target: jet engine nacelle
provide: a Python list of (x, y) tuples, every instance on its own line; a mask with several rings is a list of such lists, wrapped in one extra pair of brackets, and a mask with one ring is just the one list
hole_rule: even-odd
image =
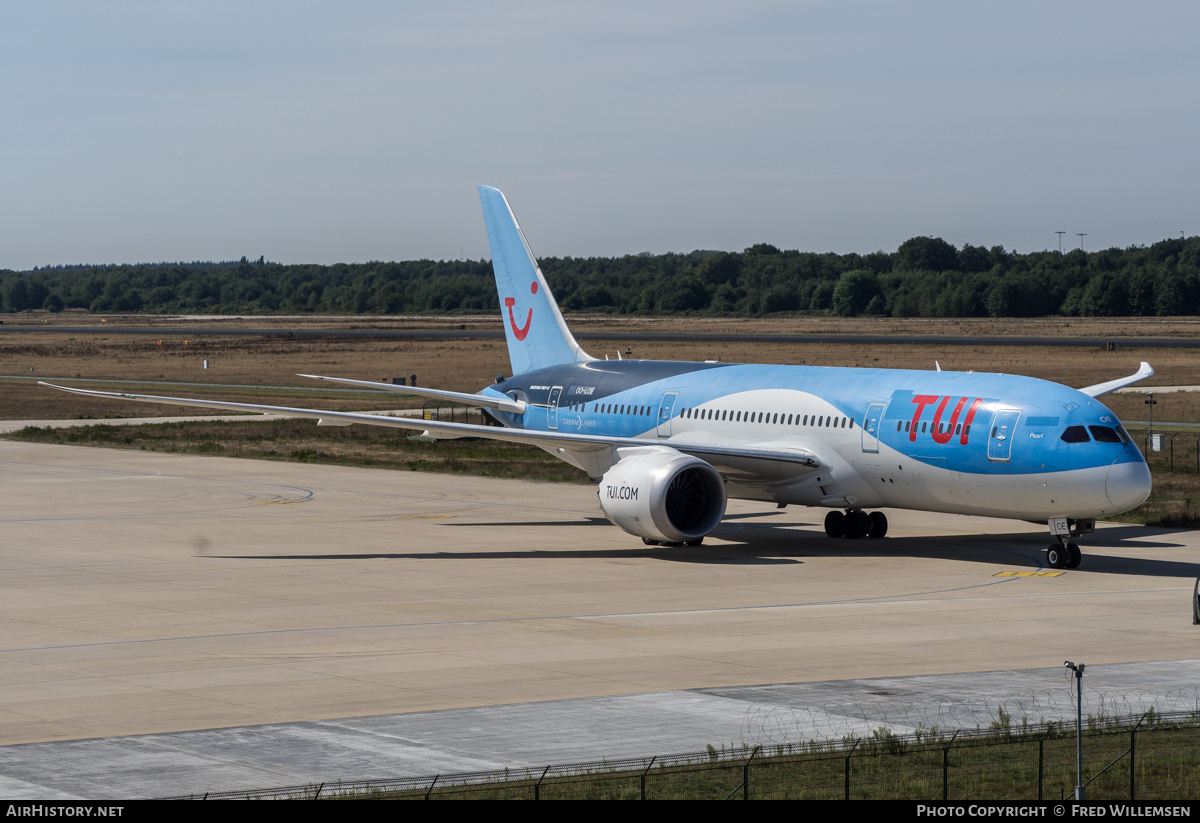
[(624, 457), (607, 471), (601, 479), (598, 492), (602, 510), (611, 522), (628, 533), (661, 543), (685, 543), (699, 540), (717, 527), (725, 512), (727, 499), (724, 480), (714, 467), (700, 459), (671, 450), (657, 450)]

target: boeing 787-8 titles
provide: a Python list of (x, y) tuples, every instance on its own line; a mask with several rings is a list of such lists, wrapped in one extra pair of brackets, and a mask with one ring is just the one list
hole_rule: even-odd
[(479, 187), (513, 375), (472, 394), (332, 377), (301, 376), (441, 399), (486, 409), (503, 427), (355, 413), (60, 388), (77, 393), (149, 402), (314, 417), (320, 425), (368, 424), (420, 430), (436, 438), (475, 436), (535, 445), (579, 468), (597, 482), (600, 507), (613, 524), (650, 544), (698, 544), (722, 522), (728, 498), (829, 508), (824, 527), (830, 538), (883, 538), (889, 526), (882, 507), (1012, 518), (1048, 523), (1054, 541), (1045, 552), (1048, 567), (1078, 567), (1082, 553), (1070, 538), (1093, 531), (1096, 517), (1128, 511), (1147, 499), (1152, 482), (1146, 461), (1116, 416), (1096, 398), (1154, 374), (1145, 362), (1136, 374), (1079, 390), (1035, 378), (991, 373), (596, 359), (582, 349), (570, 331), (504, 195), (497, 188)]

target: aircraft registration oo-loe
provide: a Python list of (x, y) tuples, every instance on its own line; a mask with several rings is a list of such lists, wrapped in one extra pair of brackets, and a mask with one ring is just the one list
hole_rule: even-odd
[(1147, 362), (1133, 375), (1079, 390), (1035, 378), (992, 373), (597, 359), (584, 351), (572, 335), (504, 195), (497, 188), (479, 187), (513, 375), (473, 394), (333, 377), (302, 376), (455, 402), (485, 409), (501, 427), (356, 413), (59, 388), (77, 393), (142, 401), (318, 418), (318, 425), (368, 424), (420, 430), (437, 439), (472, 436), (532, 444), (583, 470), (597, 483), (600, 507), (613, 524), (650, 544), (697, 545), (722, 522), (728, 498), (830, 508), (824, 524), (829, 537), (883, 538), (889, 525), (881, 507), (1011, 518), (1048, 523), (1054, 541), (1045, 552), (1048, 567), (1078, 567), (1082, 554), (1071, 538), (1094, 530), (1095, 518), (1127, 511), (1147, 499), (1152, 481), (1144, 457), (1113, 413), (1095, 398), (1154, 374)]

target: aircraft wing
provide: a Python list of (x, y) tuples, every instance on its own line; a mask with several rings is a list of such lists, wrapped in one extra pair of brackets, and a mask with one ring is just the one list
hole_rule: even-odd
[(526, 411), (526, 403), (505, 397), (497, 397), (479, 394), (463, 393), (412, 386), (398, 385), (379, 382), (303, 374), (296, 376), (317, 380), (328, 381), (448, 401), (476, 407), (489, 408), (521, 415)]
[(1081, 392), (1093, 397), (1098, 397), (1112, 392), (1116, 390), (1140, 381), (1154, 375), (1154, 370), (1147, 362), (1142, 361), (1136, 374), (1080, 389)]
[(619, 437), (521, 429), (462, 423), (456, 423), (356, 412), (342, 412), (301, 408), (100, 391), (68, 387), (39, 381), (39, 385), (76, 394), (158, 404), (213, 408), (238, 412), (250, 412), (316, 419), (319, 425), (345, 426), (356, 423), (392, 427), (459, 437), (476, 437), (534, 445), (545, 449), (583, 453), (634, 447), (665, 447), (706, 460), (720, 470), (741, 473), (750, 470), (752, 464), (761, 461), (771, 465), (776, 474), (789, 473), (793, 476), (820, 468), (821, 462), (814, 453), (800, 448), (777, 449), (760, 447), (738, 448), (704, 444), (687, 444)]

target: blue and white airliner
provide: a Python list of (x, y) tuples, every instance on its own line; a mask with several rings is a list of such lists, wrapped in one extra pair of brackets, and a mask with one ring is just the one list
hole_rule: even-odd
[(535, 445), (584, 471), (597, 483), (600, 507), (612, 523), (649, 544), (696, 545), (722, 522), (728, 498), (829, 508), (824, 527), (830, 538), (883, 538), (888, 525), (883, 507), (1012, 518), (1048, 523), (1054, 541), (1046, 551), (1047, 566), (1077, 568), (1082, 554), (1071, 538), (1094, 530), (1095, 518), (1131, 510), (1149, 497), (1152, 479), (1143, 456), (1117, 418), (1096, 398), (1154, 374), (1146, 362), (1134, 375), (1078, 390), (1035, 378), (989, 373), (598, 359), (585, 352), (572, 335), (504, 195), (497, 188), (479, 187), (513, 375), (473, 394), (333, 377), (301, 376), (450, 401), (486, 409), (501, 427), (354, 413), (59, 388), (85, 394), (151, 402), (311, 417), (321, 425), (369, 424), (419, 430), (434, 438), (476, 436)]

